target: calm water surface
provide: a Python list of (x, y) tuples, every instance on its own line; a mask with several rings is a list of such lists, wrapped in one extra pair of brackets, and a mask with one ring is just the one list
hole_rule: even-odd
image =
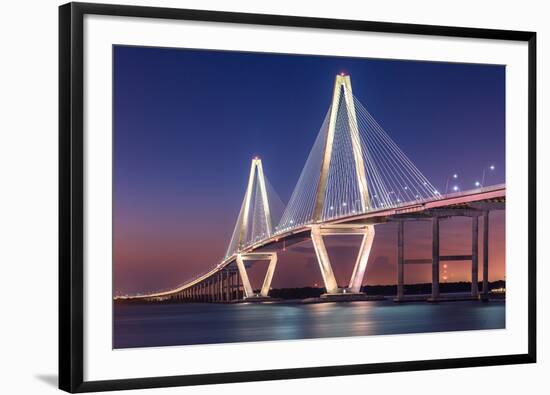
[(128, 305), (116, 304), (114, 308), (114, 348), (121, 348), (218, 343), (356, 336), (485, 329), (499, 329), (505, 327), (505, 301), (495, 301), (485, 303), (468, 301), (431, 304), (425, 302), (401, 304), (396, 304), (391, 301), (303, 304), (172, 304)]

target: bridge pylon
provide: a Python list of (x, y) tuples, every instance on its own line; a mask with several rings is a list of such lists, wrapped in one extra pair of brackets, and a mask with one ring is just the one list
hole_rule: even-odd
[[(267, 298), (277, 261), (277, 252), (247, 252), (249, 247), (272, 236), (273, 232), (270, 204), (261, 159), (255, 156), (251, 164), (247, 187), (240, 212), (226, 256), (234, 256), (238, 270), (243, 286), (245, 299), (259, 298)], [(264, 261), (269, 260), (269, 264), (260, 293), (256, 295), (251, 285), (246, 268), (245, 261)]]
[[(323, 219), (327, 189), (331, 164), (333, 157), (333, 150), (337, 124), (343, 122), (347, 123), (347, 129), (350, 134), (351, 148), (353, 155), (353, 161), (355, 165), (355, 172), (361, 212), (365, 212), (369, 205), (369, 199), (368, 184), (366, 175), (358, 123), (351, 83), (350, 75), (338, 74), (335, 81), (332, 102), (330, 109), (329, 123), (324, 136), (324, 150), (322, 158), (319, 181), (317, 186), (313, 216), (314, 222), (321, 222)], [(345, 105), (346, 110), (344, 120), (339, 119), (340, 105)]]
[(265, 221), (266, 235), (263, 237), (269, 237), (273, 231), (268, 197), (261, 159), (256, 157), (252, 160), (247, 189), (244, 198), (243, 216), (240, 224), (239, 241), (239, 247), (243, 245), (246, 241), (246, 237), (249, 225), (250, 212), (252, 209), (252, 196), (254, 192), (254, 186), (255, 176), (257, 173), (256, 181), (263, 209), (263, 220)]
[[(311, 237), (327, 292), (329, 295), (349, 293), (360, 293), (362, 283), (368, 259), (375, 235), (374, 225), (335, 225), (325, 226), (321, 225), (324, 219), (325, 203), (332, 159), (334, 142), (337, 124), (345, 123), (349, 132), (358, 193), (361, 213), (367, 211), (369, 204), (369, 191), (354, 100), (353, 96), (350, 75), (340, 74), (336, 76), (329, 118), (324, 138), (324, 148), (320, 170), (320, 175), (315, 196), (315, 204), (313, 214), (313, 225), (311, 225)], [(339, 289), (323, 239), (324, 235), (363, 235), (359, 252), (348, 287)], [(341, 105), (345, 106), (345, 119), (339, 119)]]

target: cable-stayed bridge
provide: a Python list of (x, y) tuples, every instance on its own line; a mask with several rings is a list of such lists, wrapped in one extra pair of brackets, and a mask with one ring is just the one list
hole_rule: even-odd
[[(488, 297), (488, 249), (489, 211), (505, 208), (505, 185), (500, 185), (449, 194), (438, 191), (396, 144), (368, 111), (353, 94), (350, 75), (336, 75), (332, 101), (288, 203), (283, 209), (265, 176), (261, 159), (256, 156), (252, 161), (246, 190), (231, 238), (225, 256), (207, 271), (173, 289), (153, 293), (122, 297), (128, 299), (204, 301), (215, 302), (239, 300), (260, 301), (269, 298), (270, 285), (276, 268), (278, 251), (305, 240), (312, 241), (326, 291), (325, 297), (346, 300), (362, 296), (361, 289), (371, 248), (375, 239), (376, 224), (394, 221), (398, 223), (397, 261), (397, 302), (404, 299), (404, 266), (428, 263), (432, 268), (432, 289), (431, 300), (439, 300), (439, 266), (441, 261), (472, 261), (472, 298), (479, 298), (478, 279), (478, 222), (482, 216), (483, 272), (481, 299)], [(340, 286), (334, 274), (324, 239), (328, 235), (362, 235), (359, 251), (350, 279)], [(465, 255), (441, 256), (439, 249), (439, 221), (455, 216), (472, 217), (472, 249)], [(432, 256), (425, 259), (406, 260), (404, 254), (405, 224), (409, 221), (432, 221)], [(256, 261), (269, 261), (264, 281), (258, 293), (251, 285), (247, 269)]]

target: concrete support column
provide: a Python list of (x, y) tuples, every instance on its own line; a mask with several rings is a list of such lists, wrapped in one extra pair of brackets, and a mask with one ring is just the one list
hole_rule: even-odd
[(217, 302), (221, 301), (220, 300), (220, 273), (217, 273), (215, 277), (214, 278), (214, 300)]
[(212, 302), (216, 302), (216, 280), (215, 276), (212, 276), (211, 279), (211, 298)]
[(229, 301), (230, 299), (230, 290), (229, 281), (230, 275), (229, 270), (226, 274), (226, 279), (225, 284), (226, 282), (226, 294), (225, 301)]
[[(268, 296), (270, 287), (277, 261), (277, 253), (273, 252), (267, 252), (263, 253), (257, 253), (237, 254), (236, 258), (236, 262), (240, 279), (242, 280), (244, 294), (242, 298), (260, 297), (267, 298)], [(259, 294), (255, 294), (246, 271), (245, 261), (247, 260), (252, 261), (269, 260), (268, 268)]]
[(214, 302), (214, 278), (212, 277), (208, 279), (208, 299), (210, 302)]
[(479, 298), (478, 277), (478, 216), (473, 216), (472, 219), (472, 277), (471, 294), (473, 298)]
[(223, 275), (221, 271), (218, 275), (218, 301), (220, 301), (220, 303), (223, 299)]
[(439, 236), (439, 217), (435, 216), (432, 219), (432, 294), (431, 299), (435, 301), (439, 298), (440, 294), (439, 287), (439, 261), (440, 257)]
[(404, 221), (398, 221), (398, 238), (397, 242), (398, 246), (397, 261), (397, 301), (402, 301), (404, 294)]
[(486, 300), (488, 299), (489, 291), (488, 279), (489, 259), (489, 211), (484, 211), (483, 216), (483, 287), (482, 291), (483, 299)]
[(241, 299), (240, 286), (241, 288), (240, 281), (240, 277), (238, 271), (236, 274), (236, 280), (237, 284), (236, 291), (236, 299)]
[(211, 276), (208, 280), (208, 300), (211, 302), (215, 301), (214, 300), (214, 280)]
[[(326, 290), (326, 294), (360, 293), (363, 280), (371, 248), (373, 244), (375, 233), (374, 225), (336, 225), (324, 226), (316, 224), (311, 226), (311, 238)], [(328, 253), (322, 236), (329, 236), (331, 235), (338, 235), (342, 236), (353, 235), (361, 235), (362, 239), (355, 265), (347, 288), (339, 288), (333, 271)]]
[(225, 289), (224, 276), (224, 271), (220, 271), (220, 285), (221, 283), (220, 290), (220, 301), (224, 301), (224, 293)]
[(233, 289), (232, 285), (233, 277), (233, 273), (228, 268), (228, 294), (229, 296), (228, 301), (231, 301), (233, 298)]
[(227, 294), (227, 273), (224, 271), (222, 271), (222, 300), (225, 302)]
[(230, 299), (231, 301), (235, 299), (235, 291), (234, 287), (235, 279), (235, 273), (233, 272), (231, 272), (230, 282), (231, 292), (231, 297)]
[(234, 292), (233, 299), (236, 300), (238, 299), (238, 273), (233, 272), (233, 288)]
[(323, 239), (319, 224), (314, 226), (312, 226), (311, 233), (311, 237), (317, 258), (321, 271), (322, 276), (326, 290), (327, 294), (334, 294), (339, 292), (336, 280), (332, 269), (327, 251)]

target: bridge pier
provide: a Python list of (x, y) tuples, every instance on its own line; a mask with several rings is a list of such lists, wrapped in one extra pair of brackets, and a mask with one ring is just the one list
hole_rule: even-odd
[(396, 301), (402, 301), (404, 296), (404, 221), (398, 221), (398, 243), (397, 266), (397, 292)]
[(472, 263), (471, 268), (472, 272), (471, 276), (472, 280), (471, 285), (471, 294), (472, 298), (479, 299), (478, 276), (478, 216), (474, 216), (470, 219), (472, 219)]
[(220, 281), (219, 294), (219, 301), (222, 302), (224, 301), (224, 281), (225, 273), (223, 270), (220, 272), (219, 283)]
[[(325, 286), (327, 295), (354, 294), (361, 294), (361, 287), (375, 234), (374, 225), (331, 225), (327, 226), (317, 225), (311, 225), (311, 237)], [(363, 236), (354, 268), (347, 288), (339, 288), (336, 280), (326, 248), (323, 237), (327, 235), (359, 235)]]
[(489, 254), (489, 211), (485, 210), (483, 213), (483, 277), (482, 296), (482, 300), (487, 301), (489, 295), (488, 276), (488, 272), (489, 260), (488, 262)]
[(218, 274), (217, 279), (216, 294), (217, 292), (217, 302), (222, 302), (223, 300), (223, 273), (221, 270)]
[[(394, 300), (398, 302), (406, 300), (404, 292), (404, 278), (405, 264), (431, 264), (431, 294), (427, 301), (436, 302), (441, 300), (440, 285), (440, 261), (471, 261), (471, 285), (469, 299), (480, 299), (478, 275), (479, 265), (479, 217), (484, 215), (483, 232), (483, 290), (481, 299), (488, 299), (488, 222), (485, 218), (488, 214), (488, 210), (484, 211), (473, 209), (446, 209), (444, 210), (435, 210), (419, 216), (404, 215), (392, 217), (390, 221), (398, 222), (397, 235), (397, 292)], [(471, 255), (440, 255), (440, 220), (454, 216), (463, 216), (471, 218)], [(406, 260), (404, 254), (405, 239), (404, 234), (405, 221), (422, 221), (430, 220), (432, 224), (432, 255), (430, 259), (412, 259)], [(463, 299), (463, 296), (456, 296)]]
[(440, 245), (439, 241), (440, 233), (440, 229), (439, 222), (440, 220), (438, 216), (434, 216), (432, 219), (432, 287), (431, 300), (434, 301), (438, 300), (440, 296), (439, 285), (439, 275)]
[(229, 284), (230, 274), (228, 270), (226, 273), (225, 287), (226, 285), (225, 294), (225, 301), (228, 302), (230, 301), (230, 288)]
[(209, 295), (209, 300), (210, 302), (214, 302), (214, 280), (213, 278), (209, 278), (208, 282), (209, 286), (208, 285)]
[[(242, 281), (244, 295), (244, 299), (265, 298), (269, 297), (269, 292), (271, 284), (277, 261), (277, 253), (273, 252), (267, 252), (265, 253), (259, 253), (237, 254), (236, 261), (240, 277)], [(269, 260), (269, 264), (263, 283), (261, 290), (259, 294), (254, 293), (254, 291), (251, 285), (244, 262), (247, 260)]]
[(237, 284), (236, 293), (236, 299), (239, 300), (241, 299), (241, 289), (240, 278), (239, 273), (236, 273), (236, 280)]
[(222, 270), (220, 273), (220, 283), (221, 287), (220, 300), (221, 302), (225, 301), (225, 279), (226, 275), (225, 271)]
[(233, 272), (231, 272), (230, 279), (230, 301), (232, 301), (236, 299), (235, 296), (235, 273)]

